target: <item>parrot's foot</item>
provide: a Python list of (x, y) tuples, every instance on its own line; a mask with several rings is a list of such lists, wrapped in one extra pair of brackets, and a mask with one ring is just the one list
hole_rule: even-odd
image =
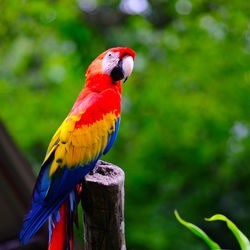
[(89, 174), (92, 175), (93, 175), (97, 172), (98, 168), (98, 164), (97, 164), (90, 170)]

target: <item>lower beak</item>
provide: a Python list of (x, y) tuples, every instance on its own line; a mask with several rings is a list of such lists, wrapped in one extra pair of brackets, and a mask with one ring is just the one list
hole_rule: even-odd
[(123, 83), (125, 83), (127, 81), (128, 77), (124, 77)]
[(124, 78), (124, 73), (122, 65), (122, 59), (120, 59), (117, 66), (113, 68), (112, 72), (111, 70), (111, 75), (110, 75), (114, 81), (118, 81)]

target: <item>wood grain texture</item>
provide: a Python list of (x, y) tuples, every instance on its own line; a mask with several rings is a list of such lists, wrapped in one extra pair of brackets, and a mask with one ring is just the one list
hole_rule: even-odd
[(125, 176), (123, 170), (112, 164), (102, 161), (98, 161), (95, 168), (95, 173), (87, 175), (82, 184), (82, 196), (81, 200), (84, 213), (84, 250), (125, 250), (126, 248), (125, 242), (124, 221), (124, 182)]

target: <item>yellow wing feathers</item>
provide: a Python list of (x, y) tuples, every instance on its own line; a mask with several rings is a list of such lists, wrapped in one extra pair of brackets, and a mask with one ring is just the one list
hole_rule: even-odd
[[(75, 123), (80, 120), (80, 116), (76, 116), (68, 117), (62, 124), (54, 135), (50, 144), (48, 150), (45, 160), (46, 161), (51, 153), (55, 150), (55, 155), (54, 160), (50, 168), (50, 176), (60, 167), (66, 166), (70, 168), (79, 164), (89, 163), (91, 161), (102, 151), (104, 151), (108, 141), (108, 135), (115, 132), (115, 124), (117, 120), (117, 116), (113, 113), (109, 113), (104, 115), (102, 120), (97, 121), (90, 125), (83, 125), (79, 128), (75, 129)], [(55, 145), (53, 144), (59, 139), (59, 142)]]

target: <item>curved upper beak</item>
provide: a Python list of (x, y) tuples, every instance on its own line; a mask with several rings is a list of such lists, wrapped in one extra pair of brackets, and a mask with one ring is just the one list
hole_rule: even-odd
[(119, 61), (117, 66), (112, 70), (111, 75), (112, 79), (115, 81), (120, 81), (118, 80), (124, 79), (124, 83), (126, 81), (131, 74), (133, 69), (134, 63), (133, 57), (129, 55), (124, 55)]
[(133, 60), (132, 56), (126, 55), (122, 58), (122, 66), (124, 74), (124, 82), (126, 81), (131, 74), (133, 69), (134, 64), (134, 60)]

